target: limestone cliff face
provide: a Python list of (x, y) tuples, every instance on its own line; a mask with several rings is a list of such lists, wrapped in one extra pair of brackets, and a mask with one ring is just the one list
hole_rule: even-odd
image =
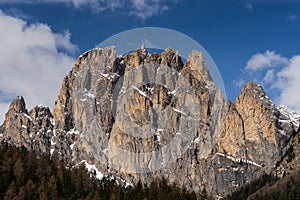
[(155, 176), (168, 178), (169, 182), (174, 182), (197, 192), (204, 188), (216, 197), (223, 196), (259, 176), (264, 172), (270, 172), (284, 153), (290, 138), (299, 127), (299, 119), (293, 121), (269, 100), (261, 87), (253, 83), (247, 84), (235, 102), (225, 102), (220, 90), (216, 89), (205, 63), (202, 53), (195, 50), (190, 53), (185, 64), (178, 53), (171, 49), (167, 49), (161, 54), (147, 52), (144, 47), (124, 56), (117, 57), (115, 47), (109, 47), (102, 49), (93, 49), (80, 56), (64, 80), (52, 114), (48, 108), (38, 106), (28, 113), (26, 109), (24, 99), (20, 97), (13, 101), (7, 114), (5, 122), (0, 129), (0, 139), (18, 146), (24, 145), (26, 148), (49, 154), (56, 154), (72, 166), (82, 162), (92, 164), (105, 176), (113, 176), (120, 182), (135, 183), (139, 180), (150, 182)]
[(251, 82), (244, 86), (235, 103), (229, 102), (226, 116), (225, 125), (220, 138), (218, 147), (220, 152), (247, 160), (251, 160), (260, 165), (265, 167), (268, 172), (273, 168), (274, 164), (283, 154), (284, 148), (292, 135), (294, 134), (297, 129), (292, 123), (285, 123), (281, 120), (282, 116), (280, 112), (266, 95), (261, 86), (259, 86), (252, 82)]

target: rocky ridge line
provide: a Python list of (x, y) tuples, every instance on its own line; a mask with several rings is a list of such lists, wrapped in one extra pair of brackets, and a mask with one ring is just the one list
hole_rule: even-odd
[[(23, 97), (19, 97), (12, 102), (3, 124), (0, 129), (0, 139), (17, 146), (23, 145), (27, 148), (48, 154), (57, 154), (69, 164), (76, 165), (83, 162), (98, 173), (98, 177), (107, 176), (114, 176), (122, 183), (134, 184), (139, 180), (148, 184), (154, 177), (164, 177), (173, 182), (198, 192), (204, 188), (216, 197), (225, 196), (237, 188), (251, 181), (265, 173), (273, 172), (275, 163), (284, 155), (290, 140), (296, 133), (299, 128), (299, 119), (291, 112), (281, 107), (277, 108), (266, 95), (261, 86), (251, 82), (244, 86), (235, 102), (225, 102), (220, 91), (215, 88), (202, 54), (194, 49), (188, 57), (187, 62), (183, 63), (178, 52), (168, 48), (161, 54), (149, 54), (144, 47), (122, 57), (117, 57), (115, 47), (108, 47), (103, 49), (93, 49), (80, 56), (64, 80), (52, 114), (48, 108), (38, 106), (28, 113)], [(174, 142), (178, 138), (189, 138), (181, 143)], [(197, 120), (192, 122), (185, 116), (194, 116)]]

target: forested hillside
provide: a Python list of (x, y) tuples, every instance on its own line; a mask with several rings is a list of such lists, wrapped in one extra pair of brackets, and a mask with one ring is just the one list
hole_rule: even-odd
[(291, 200), (300, 199), (300, 170), (296, 170), (293, 174), (287, 175), (281, 179), (277, 179), (276, 177), (269, 175), (264, 175), (260, 178), (254, 181), (250, 184), (244, 186), (237, 191), (234, 192), (225, 199), (230, 200), (238, 200), (242, 199), (257, 200)]
[(109, 180), (104, 178), (101, 182), (93, 177), (86, 170), (83, 165), (76, 168), (69, 169), (65, 164), (59, 161), (55, 156), (50, 159), (49, 156), (40, 156), (32, 151), (28, 151), (24, 148), (19, 148), (3, 143), (0, 146), (0, 199), (31, 199), (106, 199), (165, 199), (196, 199), (196, 194), (188, 192), (184, 189), (179, 188), (175, 185), (169, 185), (166, 179), (156, 180), (152, 182), (149, 186), (143, 185), (139, 182), (135, 187), (131, 187), (125, 188), (117, 185), (114, 180)]

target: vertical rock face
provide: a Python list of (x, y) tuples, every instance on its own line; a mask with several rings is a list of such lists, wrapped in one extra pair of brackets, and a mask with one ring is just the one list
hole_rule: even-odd
[[(116, 58), (115, 48), (106, 48), (104, 49), (95, 49), (85, 53), (78, 58), (71, 72), (64, 79), (60, 93), (54, 107), (55, 129), (56, 135), (55, 140), (55, 145), (52, 149), (65, 155), (63, 158), (70, 162), (70, 158), (78, 162), (86, 160), (99, 166), (104, 173), (108, 167), (106, 166), (107, 160), (106, 152), (109, 136), (114, 120), (112, 109), (112, 95), (113, 87), (117, 78), (124, 72), (124, 64), (120, 64)], [(66, 142), (59, 142), (61, 141), (68, 141)]]
[(281, 153), (282, 146), (280, 143), (281, 139), (276, 126), (276, 109), (273, 103), (269, 100), (261, 87), (251, 82), (245, 86), (236, 101), (236, 107), (240, 114), (243, 120), (245, 142), (246, 142), (245, 146), (247, 151), (246, 157), (267, 167), (272, 167), (274, 163), (279, 157)]
[(63, 81), (61, 89), (52, 114), (48, 108), (37, 106), (28, 113), (23, 98), (19, 97), (12, 102), (4, 123), (0, 129), (0, 139), (17, 146), (24, 145), (26, 148), (49, 154), (57, 154), (69, 164), (74, 165), (83, 162), (95, 165), (104, 176), (111, 175), (124, 182), (135, 183), (139, 180), (149, 182), (155, 177), (163, 177), (197, 192), (204, 188), (213, 195), (223, 196), (266, 172), (270, 172), (284, 153), (289, 140), (299, 127), (299, 118), (291, 118), (290, 112), (282, 108), (276, 108), (261, 87), (251, 82), (244, 87), (234, 103), (225, 102), (220, 90), (215, 88), (201, 52), (195, 50), (191, 52), (185, 65), (177, 52), (167, 48), (162, 54), (149, 54), (144, 47), (126, 55), (117, 57), (115, 47), (108, 47), (103, 49), (94, 49), (83, 54), (78, 58), (72, 69)]
[(283, 150), (295, 129), (291, 127), (291, 123), (283, 129), (280, 128), (281, 124), (278, 119), (280, 116), (280, 112), (266, 95), (261, 86), (259, 86), (252, 82), (249, 82), (242, 90), (235, 103), (229, 103), (225, 123), (225, 127), (220, 138), (219, 147), (220, 151), (232, 156), (251, 160), (260, 165), (265, 166), (269, 171), (273, 167), (275, 162), (282, 156)]

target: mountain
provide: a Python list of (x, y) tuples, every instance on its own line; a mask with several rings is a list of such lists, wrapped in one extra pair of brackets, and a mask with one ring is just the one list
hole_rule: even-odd
[[(300, 156), (299, 152), (300, 148), (300, 129), (298, 129), (298, 132), (292, 136), (285, 152), (281, 159), (275, 164), (273, 171), (269, 174), (265, 174), (252, 182), (245, 185), (240, 188), (229, 195), (225, 198), (229, 200), (232, 199), (253, 199), (257, 200), (262, 199), (280, 199), (291, 200), (300, 198), (300, 173), (299, 162)], [(280, 107), (280, 109), (283, 109), (285, 113), (293, 113), (288, 109), (284, 107)]]
[[(75, 166), (82, 163), (100, 179), (105, 176), (114, 177), (118, 184), (134, 185), (139, 181), (150, 184), (156, 177), (165, 178), (170, 182), (199, 193), (204, 189), (215, 198), (221, 198), (267, 173), (274, 173), (283, 159), (299, 128), (300, 116), (285, 107), (276, 107), (267, 96), (262, 87), (252, 82), (245, 85), (235, 102), (225, 101), (220, 90), (215, 87), (202, 53), (194, 50), (190, 53), (185, 64), (177, 51), (168, 48), (160, 54), (150, 53), (143, 47), (123, 56), (116, 56), (116, 50), (113, 46), (102, 49), (93, 49), (81, 55), (76, 61), (72, 69), (63, 80), (61, 89), (52, 112), (47, 107), (37, 106), (30, 111), (27, 110), (23, 97), (17, 97), (11, 104), (0, 130), (0, 140), (45, 154), (56, 155), (70, 166)], [(282, 171), (287, 168), (282, 166)]]

